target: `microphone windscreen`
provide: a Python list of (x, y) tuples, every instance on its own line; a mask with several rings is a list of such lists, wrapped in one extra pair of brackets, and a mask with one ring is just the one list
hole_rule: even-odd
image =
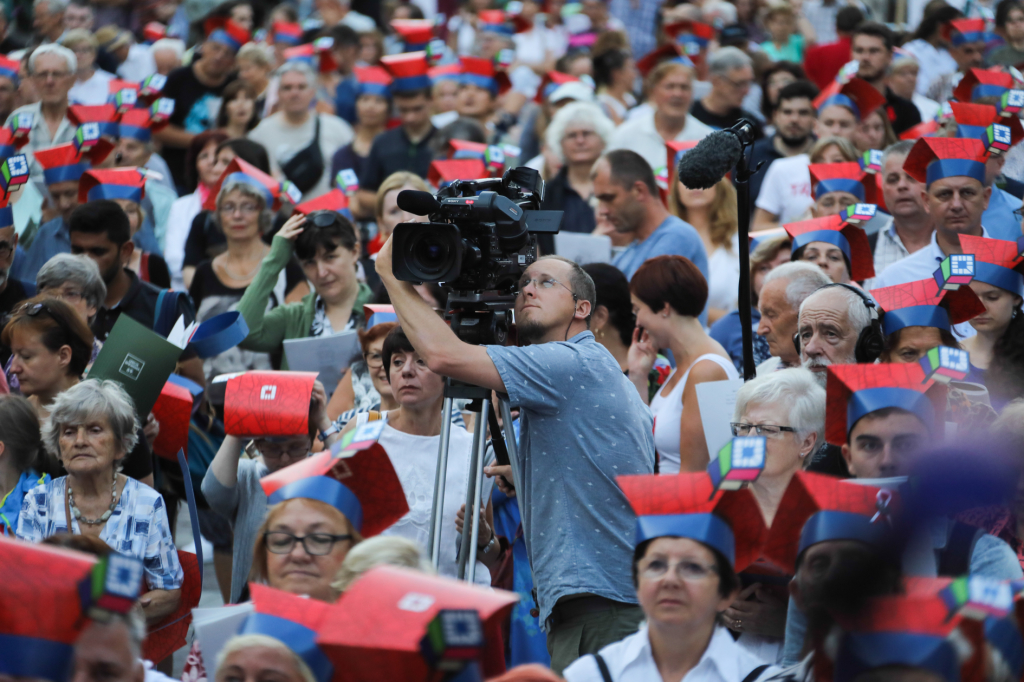
[(691, 150), (683, 155), (678, 166), (678, 179), (689, 189), (707, 189), (712, 187), (726, 175), (740, 160), (742, 153), (742, 147), (736, 135), (727, 131), (715, 131), (702, 140)]
[(440, 210), (440, 204), (434, 196), (428, 192), (416, 190), (404, 190), (399, 193), (397, 200), (398, 207), (407, 212), (421, 216), (427, 216)]

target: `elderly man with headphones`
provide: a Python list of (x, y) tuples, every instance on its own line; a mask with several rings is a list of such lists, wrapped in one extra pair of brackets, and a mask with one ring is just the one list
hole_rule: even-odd
[(798, 322), (794, 343), (799, 353), (802, 365), (813, 372), (821, 385), (825, 387), (827, 368), (832, 365), (863, 363), (875, 363), (885, 347), (885, 339), (880, 322), (878, 309), (874, 301), (863, 291), (852, 285), (835, 283), (823, 286), (806, 298), (800, 307)]

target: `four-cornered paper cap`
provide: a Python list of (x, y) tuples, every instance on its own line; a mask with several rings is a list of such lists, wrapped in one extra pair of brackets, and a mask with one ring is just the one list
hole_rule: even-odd
[(64, 182), (78, 182), (84, 173), (90, 169), (90, 164), (82, 160), (73, 144), (69, 143), (37, 151), (34, 154), (36, 160), (43, 169), (44, 182), (48, 185)]
[(765, 559), (788, 575), (794, 575), (798, 558), (807, 547), (820, 542), (832, 540), (856, 540), (885, 550), (889, 537), (890, 521), (889, 516), (895, 503), (894, 495), (889, 491), (870, 486), (847, 482), (831, 476), (800, 471), (793, 476), (782, 498), (762, 552)]
[(976, 138), (985, 142), (986, 132), (989, 126), (995, 124), (1005, 125), (1011, 130), (1011, 147), (1024, 139), (1024, 129), (1018, 116), (1001, 116), (994, 105), (984, 104), (975, 104), (967, 102), (949, 102), (957, 125), (957, 137), (964, 138)]
[(229, 18), (223, 17), (213, 17), (203, 22), (208, 41), (218, 42), (237, 52), (242, 46), (251, 40), (250, 32), (242, 26)]
[(885, 96), (879, 93), (868, 81), (855, 77), (844, 83), (834, 82), (824, 89), (814, 101), (815, 109), (820, 112), (826, 107), (834, 105), (844, 106), (852, 111), (857, 121), (861, 121), (876, 109), (886, 103)]
[(309, 434), (308, 421), (311, 395), (317, 372), (269, 371), (251, 371), (228, 379), (225, 389), (224, 416), (225, 431), (230, 435), (254, 437), (289, 437)]
[(67, 114), (69, 121), (77, 127), (86, 123), (97, 123), (102, 135), (116, 138), (120, 135), (118, 123), (120, 117), (114, 104), (104, 104), (102, 105), (74, 105), (68, 107)]
[(535, 98), (535, 102), (540, 103), (548, 99), (553, 92), (560, 86), (566, 83), (579, 81), (578, 77), (556, 71), (548, 71), (544, 76), (538, 89)]
[(484, 178), (488, 176), (484, 162), (479, 159), (450, 159), (433, 161), (428, 172), (428, 182), (434, 186), (439, 188), (456, 180), (468, 180)]
[(683, 53), (681, 46), (674, 42), (669, 42), (648, 53), (639, 59), (636, 63), (637, 69), (644, 78), (659, 64), (664, 61), (676, 61), (692, 68), (694, 67), (692, 60)]
[(17, 86), (19, 79), (19, 75), (20, 63), (16, 60), (9, 59), (6, 56), (0, 55), (0, 77), (5, 77), (9, 79)]
[(955, 46), (978, 42), (987, 42), (990, 36), (986, 28), (985, 20), (980, 18), (972, 19), (962, 18), (949, 21), (942, 26), (942, 37)]
[(461, 82), (490, 90), (496, 96), (505, 93), (511, 86), (508, 76), (504, 71), (497, 70), (493, 61), (481, 58), (468, 56), (463, 56), (459, 58), (462, 66)]
[(167, 26), (157, 21), (150, 21), (143, 28), (143, 37), (145, 41), (152, 43), (163, 38), (167, 37)]
[(272, 25), (271, 33), (272, 43), (293, 46), (298, 45), (302, 43), (303, 30), (301, 25), (297, 23), (275, 21)]
[(16, 154), (18, 149), (24, 146), (28, 143), (28, 136), (16, 136), (14, 131), (10, 127), (0, 128), (0, 158), (6, 158)]
[(0, 197), (0, 228), (6, 228), (14, 225), (13, 209), (9, 204), (11, 196), (9, 193), (3, 193)]
[(873, 257), (869, 241), (863, 229), (845, 222), (840, 215), (833, 215), (784, 225), (786, 231), (794, 241), (792, 247), (794, 251), (812, 242), (825, 242), (840, 248), (849, 261), (851, 280), (861, 281), (874, 277)]
[(277, 211), (280, 207), (280, 194), (281, 184), (271, 176), (236, 156), (227, 167), (209, 194), (207, 199), (203, 206), (205, 210), (215, 211), (217, 207), (217, 197), (225, 181), (240, 181), (248, 183), (260, 191), (263, 195), (268, 208), (273, 211)]
[(877, 186), (873, 174), (865, 173), (858, 162), (840, 162), (838, 163), (826, 163), (810, 164), (809, 169), (813, 196), (816, 200), (828, 193), (840, 191), (848, 193), (858, 198), (860, 203), (877, 204)]
[(283, 643), (307, 665), (317, 682), (330, 682), (335, 667), (316, 643), (317, 631), (325, 619), (330, 608), (329, 604), (278, 590), (265, 585), (250, 583), (249, 587), (255, 612), (246, 618), (238, 634), (243, 635), (256, 634), (269, 636)]
[(742, 571), (757, 559), (766, 536), (767, 529), (758, 504), (748, 489), (715, 492), (710, 476), (704, 472), (668, 476), (646, 475), (620, 476), (616, 479), (637, 517), (636, 544), (652, 539), (665, 536), (689, 538), (702, 543), (722, 554), (737, 571)]
[(895, 363), (891, 364), (869, 364), (833, 365), (828, 368), (826, 392), (826, 441), (838, 447), (846, 443), (848, 435), (858, 420), (875, 411), (890, 408), (899, 408), (914, 414), (932, 431), (943, 431), (946, 397), (945, 387), (930, 379), (926, 380), (923, 368), (917, 363)]
[(980, 140), (972, 138), (922, 138), (917, 141), (905, 160), (903, 168), (915, 180), (929, 185), (936, 180), (948, 177), (961, 176), (973, 178), (984, 184), (987, 155), (985, 146)]
[(398, 318), (393, 306), (389, 304), (364, 304), (363, 309), (364, 318), (366, 321), (365, 328), (367, 331), (378, 324), (394, 322), (398, 322)]
[(460, 63), (450, 63), (429, 68), (427, 74), (432, 84), (443, 81), (449, 80), (457, 82), (461, 80), (462, 69)]
[(394, 79), (391, 87), (393, 92), (428, 89), (432, 86), (428, 73), (428, 64), (425, 51), (418, 51), (394, 55), (388, 55), (381, 58), (380, 63)]
[(1012, 76), (1008, 73), (1000, 71), (993, 71), (977, 68), (972, 68), (962, 78), (953, 91), (953, 95), (956, 100), (962, 102), (970, 102), (983, 97), (999, 97), (1014, 85)]
[(401, 19), (395, 19), (390, 22), (390, 25), (402, 40), (408, 51), (420, 50), (435, 37), (436, 24), (431, 20)]
[(670, 178), (672, 177), (683, 155), (697, 145), (698, 141), (682, 141), (670, 140), (665, 143), (667, 155), (667, 163), (666, 167)]
[(510, 36), (514, 33), (513, 28), (504, 10), (495, 9), (489, 10), (482, 10), (478, 12), (478, 18), (480, 25), (479, 31), (487, 32), (492, 32)]
[(714, 38), (715, 30), (713, 26), (700, 22), (687, 20), (683, 20), (664, 26), (663, 30), (667, 36), (680, 45), (684, 54), (691, 58), (699, 58)]
[(938, 120), (929, 120), (918, 124), (909, 128), (899, 135), (900, 140), (916, 140), (925, 137), (930, 137), (936, 135), (939, 131), (941, 125)]
[(961, 246), (965, 254), (973, 254), (975, 258), (975, 274), (974, 279), (1019, 295), (1024, 294), (1024, 276), (1020, 271), (1020, 266), (1024, 259), (1019, 242), (964, 235), (960, 235)]
[(359, 95), (368, 94), (375, 95), (387, 98), (391, 96), (390, 86), (393, 80), (385, 68), (377, 66), (364, 67), (356, 66), (352, 69), (359, 84)]
[(154, 453), (165, 459), (176, 462), (178, 450), (184, 450), (187, 457), (189, 426), (193, 410), (193, 395), (189, 388), (168, 380), (153, 406), (152, 413), (161, 426), (152, 447)]
[(151, 142), (151, 132), (165, 127), (170, 121), (165, 121), (161, 124), (154, 124), (151, 113), (148, 109), (135, 108), (128, 111), (122, 116), (119, 125), (119, 135), (123, 138), (131, 138), (146, 143)]
[(339, 189), (334, 189), (329, 192), (314, 199), (299, 204), (294, 207), (294, 212), (306, 215), (318, 211), (333, 211), (344, 215), (351, 220), (351, 214), (347, 194)]
[[(296, 498), (314, 499), (338, 509), (364, 538), (380, 534), (409, 512), (406, 496), (388, 455), (376, 440), (363, 450), (335, 452), (338, 448), (316, 454), (262, 478), (260, 482), (270, 505)], [(352, 432), (355, 438), (363, 435)], [(381, 426), (370, 421), (371, 426)]]
[(449, 141), (448, 150), (448, 159), (485, 159), (488, 146), (483, 143), (478, 143), (466, 140), (453, 139)]
[(909, 326), (933, 327), (951, 331), (951, 325), (963, 323), (984, 312), (984, 306), (969, 286), (961, 286), (955, 290), (941, 290), (934, 278), (922, 280), (871, 290), (871, 296), (885, 313), (882, 321), (884, 334), (888, 335)]
[[(410, 569), (382, 565), (369, 570), (353, 583), (330, 610), (319, 632), (318, 642), (337, 667), (334, 682), (364, 682), (368, 680), (428, 680), (431, 674), (419, 648), (427, 627), (441, 609), (471, 609), (477, 611), (482, 621), (486, 639), (483, 672), (487, 678), (500, 674), (504, 659), (500, 635), (501, 624), (519, 598), (515, 593), (482, 588), (449, 578), (432, 576)], [(496, 669), (488, 663), (492, 661), (498, 665)]]
[(135, 167), (111, 169), (94, 169), (86, 171), (82, 176), (79, 182), (79, 202), (84, 204), (89, 201), (104, 199), (126, 199), (140, 204), (145, 195), (145, 176)]

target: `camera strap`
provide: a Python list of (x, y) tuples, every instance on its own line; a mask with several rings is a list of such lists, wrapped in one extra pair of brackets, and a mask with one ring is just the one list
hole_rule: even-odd
[[(504, 466), (510, 464), (510, 460), (506, 444), (499, 426), (495, 409), (492, 409), (488, 411), (488, 422), (492, 437), (491, 441), (497, 463)], [(515, 437), (513, 426), (509, 425), (511, 437)], [(514, 489), (514, 482), (506, 480), (509, 486)]]

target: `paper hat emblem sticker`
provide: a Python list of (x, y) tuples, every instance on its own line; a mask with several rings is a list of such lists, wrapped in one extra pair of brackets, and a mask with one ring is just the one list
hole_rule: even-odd
[(877, 206), (873, 204), (859, 203), (847, 207), (842, 214), (844, 221), (850, 224), (855, 225), (869, 221), (877, 214)]
[(129, 353), (125, 357), (119, 370), (119, 373), (133, 380), (138, 380), (146, 363), (140, 358)]
[(29, 169), (26, 155), (20, 154), (9, 158), (0, 165), (0, 183), (5, 196), (15, 188), (23, 184), (28, 180), (29, 174)]
[(986, 130), (986, 145), (989, 151), (994, 155), (1001, 154), (1009, 150), (1012, 145), (1012, 136), (1010, 128), (1004, 125), (993, 123)]
[(919, 361), (924, 371), (925, 381), (932, 380), (944, 383), (954, 380), (959, 381), (965, 379), (970, 370), (969, 355), (965, 350), (944, 346), (939, 346), (929, 350)]
[(98, 143), (101, 137), (100, 129), (98, 123), (94, 122), (81, 124), (76, 131), (73, 143), (75, 148), (79, 155), (83, 155)]
[(865, 152), (858, 160), (861, 167), (864, 172), (872, 174), (878, 173), (881, 169), (883, 151), (872, 149)]
[(717, 458), (710, 463), (707, 470), (711, 478), (714, 492), (721, 490), (737, 490), (757, 479), (765, 467), (766, 439), (762, 436), (742, 436), (735, 437), (719, 450)]
[(956, 291), (963, 285), (969, 284), (975, 276), (975, 256), (971, 254), (952, 254), (944, 259), (933, 274), (934, 279), (942, 290)]
[(988, 616), (999, 618), (1008, 615), (1013, 603), (1013, 592), (1009, 582), (996, 580), (979, 576), (964, 576), (954, 580), (951, 584), (941, 591), (939, 595), (949, 610), (950, 617), (959, 614), (965, 617), (983, 621)]
[(9, 127), (13, 132), (16, 139), (27, 139), (34, 122), (34, 114), (27, 112), (23, 112), (12, 117)]
[(1024, 91), (1015, 89), (1004, 92), (996, 106), (1000, 115), (1005, 116), (1014, 116), (1024, 109)]
[(336, 183), (339, 189), (341, 189), (345, 192), (356, 192), (359, 188), (359, 182), (358, 177), (354, 170), (350, 168), (339, 170), (336, 179)]

